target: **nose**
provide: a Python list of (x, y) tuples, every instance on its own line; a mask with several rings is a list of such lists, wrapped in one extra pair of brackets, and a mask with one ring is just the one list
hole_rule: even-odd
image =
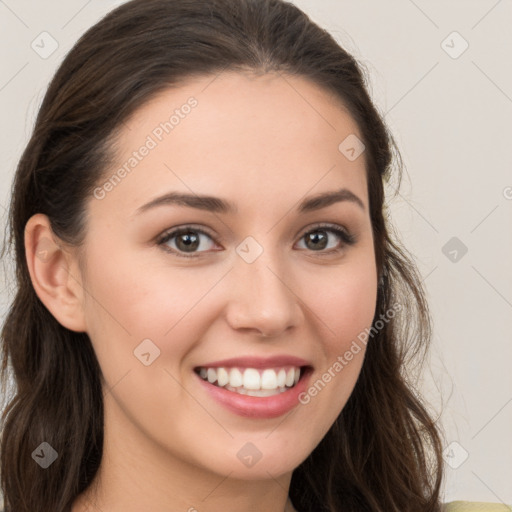
[(303, 317), (301, 305), (301, 301), (296, 292), (291, 272), (286, 270), (276, 257), (272, 257), (269, 251), (265, 251), (254, 262), (248, 263), (241, 258), (237, 256), (234, 269), (231, 273), (230, 294), (226, 317), (229, 324), (233, 329), (259, 335), (265, 337), (276, 337), (284, 332), (300, 325)]

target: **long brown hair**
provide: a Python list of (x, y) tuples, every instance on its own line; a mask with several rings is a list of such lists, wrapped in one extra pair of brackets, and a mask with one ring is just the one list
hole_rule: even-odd
[[(24, 228), (31, 215), (41, 212), (49, 217), (54, 233), (68, 244), (82, 244), (86, 227), (85, 201), (99, 183), (112, 158), (111, 140), (125, 119), (160, 92), (189, 78), (231, 70), (281, 73), (305, 77), (340, 99), (357, 123), (365, 145), (367, 180), (377, 266), (381, 278), (374, 324), (387, 315), (384, 325), (371, 333), (362, 370), (348, 402), (320, 444), (293, 473), (289, 495), (299, 512), (440, 512), (439, 496), (443, 472), (440, 429), (413, 384), (411, 362), (423, 362), (431, 337), (431, 321), (418, 272), (409, 253), (391, 235), (385, 212), (385, 184), (393, 177), (399, 183), (402, 171), (401, 158), (395, 143), (367, 92), (365, 76), (359, 64), (325, 31), (311, 21), (299, 8), (281, 0), (133, 0), (115, 9), (82, 36), (64, 60), (50, 84), (37, 117), (33, 133), (16, 170), (9, 216), (9, 237), (2, 253), (13, 252), (17, 290), (2, 329), (2, 386), (5, 393), (11, 363), (16, 390), (2, 415), (1, 482), (7, 512), (68, 512), (75, 498), (89, 486), (101, 462), (103, 441), (103, 407), (100, 369), (87, 333), (72, 332), (59, 324), (36, 296), (25, 261)], [(44, 441), (58, 451), (58, 459), (46, 471), (33, 461), (32, 453)], [(395, 307), (392, 319), (387, 313)]]

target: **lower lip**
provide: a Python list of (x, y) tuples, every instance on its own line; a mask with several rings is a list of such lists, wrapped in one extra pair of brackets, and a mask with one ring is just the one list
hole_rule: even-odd
[(194, 372), (202, 385), (212, 398), (232, 412), (243, 417), (254, 418), (273, 418), (278, 417), (292, 410), (299, 402), (299, 395), (305, 391), (311, 374), (311, 370), (309, 367), (301, 377), (296, 385), (288, 390), (269, 397), (254, 397), (233, 392), (212, 384), (204, 380)]

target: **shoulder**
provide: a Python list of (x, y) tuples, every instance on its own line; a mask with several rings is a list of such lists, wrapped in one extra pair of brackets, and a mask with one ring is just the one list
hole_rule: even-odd
[(512, 512), (512, 506), (507, 505), (503, 504), (494, 503), (478, 502), (458, 501), (454, 501), (443, 505), (443, 512)]

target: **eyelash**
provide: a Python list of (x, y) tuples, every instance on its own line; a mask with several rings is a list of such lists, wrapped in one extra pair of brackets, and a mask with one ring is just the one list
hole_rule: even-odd
[[(210, 238), (215, 242), (214, 238), (211, 234), (204, 230), (191, 225), (185, 226), (168, 231), (162, 234), (157, 241), (157, 245), (162, 246), (163, 250), (179, 257), (188, 258), (200, 258), (205, 251), (187, 254), (168, 247), (165, 244), (177, 236), (191, 232), (205, 235)], [(300, 238), (300, 240), (309, 234), (318, 231), (324, 231), (336, 234), (342, 240), (343, 245), (351, 246), (357, 242), (357, 238), (352, 234), (345, 230), (335, 225), (325, 224), (320, 224), (306, 231)], [(344, 246), (326, 251), (310, 251), (313, 252), (318, 252), (320, 256), (327, 255), (340, 252)]]

